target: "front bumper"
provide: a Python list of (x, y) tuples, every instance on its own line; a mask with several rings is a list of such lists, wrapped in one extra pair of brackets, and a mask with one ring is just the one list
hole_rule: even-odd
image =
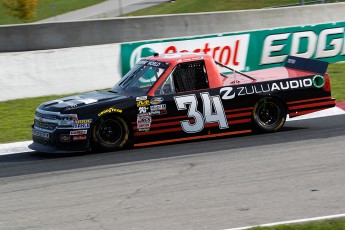
[(64, 129), (60, 130), (56, 130), (50, 133), (35, 129), (36, 128), (32, 127), (32, 137), (33, 143), (28, 147), (31, 149), (39, 152), (52, 153), (62, 153), (81, 152), (85, 152), (90, 151), (90, 144), (88, 135), (83, 136), (83, 139), (77, 139), (74, 137), (81, 137), (74, 135), (69, 135), (72, 130)]
[(88, 145), (86, 146), (74, 146), (68, 147), (70, 146), (61, 147), (51, 146), (40, 144), (36, 142), (34, 142), (28, 146), (29, 148), (38, 152), (47, 153), (69, 153), (76, 152), (74, 153), (81, 152), (86, 152), (90, 151), (90, 149)]

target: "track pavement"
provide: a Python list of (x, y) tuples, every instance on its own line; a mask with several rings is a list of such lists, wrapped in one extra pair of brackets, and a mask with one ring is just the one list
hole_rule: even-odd
[(26, 153), (0, 156), (0, 229), (217, 229), (223, 229), (305, 218), (345, 213), (345, 167), (345, 157), (343, 145), (345, 138), (345, 115), (334, 116), (288, 122), (281, 132), (271, 134), (253, 135), (135, 149), (112, 153), (51, 156)]

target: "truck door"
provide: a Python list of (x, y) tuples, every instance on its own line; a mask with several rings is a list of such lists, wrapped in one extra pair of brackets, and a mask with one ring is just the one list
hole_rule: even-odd
[[(167, 78), (163, 84), (159, 87), (155, 93), (159, 99), (156, 101), (165, 101), (156, 106), (151, 105), (152, 122), (152, 131), (155, 127), (155, 124), (158, 124), (165, 128), (162, 132), (168, 131), (167, 135), (173, 135), (181, 137), (204, 134), (208, 132), (208, 126), (216, 126), (220, 129), (228, 128), (223, 106), (219, 96), (210, 96), (207, 72), (206, 70), (204, 61), (193, 61), (195, 62), (182, 63), (178, 65)], [(163, 115), (165, 112), (164, 117), (157, 117)]]

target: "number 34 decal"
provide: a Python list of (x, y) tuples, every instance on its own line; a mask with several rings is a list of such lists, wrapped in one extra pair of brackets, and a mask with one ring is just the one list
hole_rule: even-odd
[(195, 122), (191, 123), (189, 119), (181, 121), (181, 126), (183, 130), (187, 133), (195, 133), (199, 132), (204, 129), (205, 124), (214, 123), (218, 123), (220, 129), (224, 129), (228, 128), (228, 124), (224, 110), (222, 102), (219, 96), (211, 96), (207, 92), (203, 93), (199, 93), (202, 99), (203, 105), (203, 114), (197, 110), (198, 105), (198, 101), (196, 95), (192, 94), (183, 96), (174, 97), (175, 102), (178, 110), (186, 110), (189, 104), (188, 113), (188, 118), (193, 118)]

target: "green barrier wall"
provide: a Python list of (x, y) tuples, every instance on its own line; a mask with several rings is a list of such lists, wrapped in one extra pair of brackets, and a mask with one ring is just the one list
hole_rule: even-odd
[(150, 56), (155, 52), (162, 53), (187, 52), (202, 52), (212, 55), (217, 61), (242, 71), (248, 71), (279, 66), (284, 62), (287, 55), (293, 55), (301, 57), (318, 59), (330, 62), (334, 62), (345, 61), (345, 41), (344, 43), (345, 22), (290, 27), (234, 33), (215, 34), (204, 36), (198, 36), (140, 42), (128, 43), (121, 44), (122, 74), (125, 74), (140, 58)]

